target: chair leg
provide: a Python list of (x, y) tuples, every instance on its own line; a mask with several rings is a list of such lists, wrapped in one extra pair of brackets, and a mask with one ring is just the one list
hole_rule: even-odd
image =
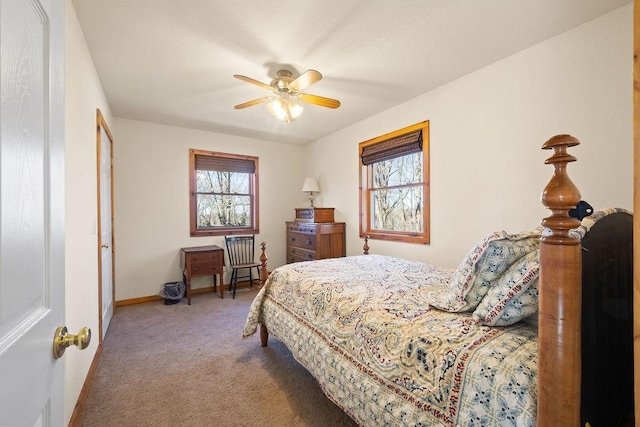
[(230, 287), (232, 291), (232, 299), (236, 298), (235, 297), (235, 295), (237, 276), (237, 270), (235, 269), (232, 270), (232, 275), (231, 280)]
[[(259, 267), (255, 267), (257, 272), (257, 280), (259, 285), (260, 283), (260, 277), (261, 277), (260, 273), (260, 269)], [(251, 286), (253, 285), (253, 281), (252, 280)]]
[(239, 270), (235, 270), (235, 276), (234, 281), (233, 292), (232, 299), (235, 299), (237, 287), (238, 276)]

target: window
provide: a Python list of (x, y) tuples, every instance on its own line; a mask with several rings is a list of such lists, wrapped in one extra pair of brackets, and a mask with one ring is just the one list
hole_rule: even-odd
[(360, 237), (368, 236), (373, 239), (381, 239), (426, 244), (430, 243), (429, 216), (430, 209), (429, 196), (429, 122), (425, 121), (359, 144), (360, 164)]
[(189, 154), (190, 194), (190, 236), (208, 236), (242, 234), (259, 234), (258, 207), (258, 158), (254, 157), (190, 149)]

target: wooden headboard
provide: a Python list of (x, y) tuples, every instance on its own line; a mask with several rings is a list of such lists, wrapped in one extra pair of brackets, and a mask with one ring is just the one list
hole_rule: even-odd
[(633, 217), (629, 213), (617, 212), (606, 216), (598, 220), (582, 240), (582, 269), (583, 273), (582, 318), (582, 348), (581, 427), (587, 422), (592, 426), (632, 426), (634, 417), (633, 348)]

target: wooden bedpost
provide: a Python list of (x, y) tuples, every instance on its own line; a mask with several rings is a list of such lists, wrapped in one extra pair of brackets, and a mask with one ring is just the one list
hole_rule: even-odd
[(569, 237), (568, 231), (579, 226), (580, 222), (569, 216), (569, 210), (575, 207), (580, 200), (580, 193), (568, 176), (566, 170), (567, 163), (575, 161), (575, 157), (567, 153), (567, 148), (580, 144), (577, 139), (569, 135), (557, 135), (548, 140), (541, 148), (554, 150), (553, 154), (545, 163), (554, 165), (554, 175), (542, 193), (542, 203), (551, 211), (551, 215), (543, 220), (544, 230), (540, 248), (539, 305), (539, 326), (538, 333), (539, 353), (538, 400), (537, 425), (541, 427), (580, 426), (581, 383), (581, 358), (582, 260), (580, 239)]
[(266, 249), (267, 243), (265, 242), (261, 242), (260, 247), (261, 245), (261, 253), (260, 258), (259, 258), (261, 263), (260, 270), (260, 283), (262, 287), (265, 284), (269, 274), (267, 266), (267, 262), (268, 258), (266, 254)]
[(369, 235), (365, 235), (364, 239), (363, 252), (364, 255), (368, 255), (369, 253), (369, 247), (368, 245)]
[[(260, 280), (261, 286), (264, 286), (267, 280), (269, 274), (267, 264), (268, 257), (266, 254), (266, 250), (267, 242), (261, 242), (261, 254), (259, 259), (261, 263), (260, 270)], [(267, 347), (268, 337), (268, 332), (267, 327), (260, 323), (260, 327), (261, 347)]]

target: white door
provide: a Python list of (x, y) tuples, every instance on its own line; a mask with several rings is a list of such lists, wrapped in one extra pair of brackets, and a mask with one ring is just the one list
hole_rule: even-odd
[(0, 426), (63, 425), (63, 391), (64, 361), (53, 357), (52, 346), (55, 331), (64, 321), (64, 17), (64, 0), (0, 0), (0, 76), (1, 92), (0, 115)]
[(98, 143), (99, 185), (100, 190), (99, 199), (99, 231), (100, 261), (99, 265), (100, 275), (100, 291), (101, 299), (100, 303), (101, 309), (101, 338), (104, 338), (113, 314), (114, 293), (113, 284), (113, 260), (114, 252), (113, 231), (112, 227), (113, 221), (112, 198), (112, 138), (108, 127), (102, 115), (98, 109), (97, 114)]

